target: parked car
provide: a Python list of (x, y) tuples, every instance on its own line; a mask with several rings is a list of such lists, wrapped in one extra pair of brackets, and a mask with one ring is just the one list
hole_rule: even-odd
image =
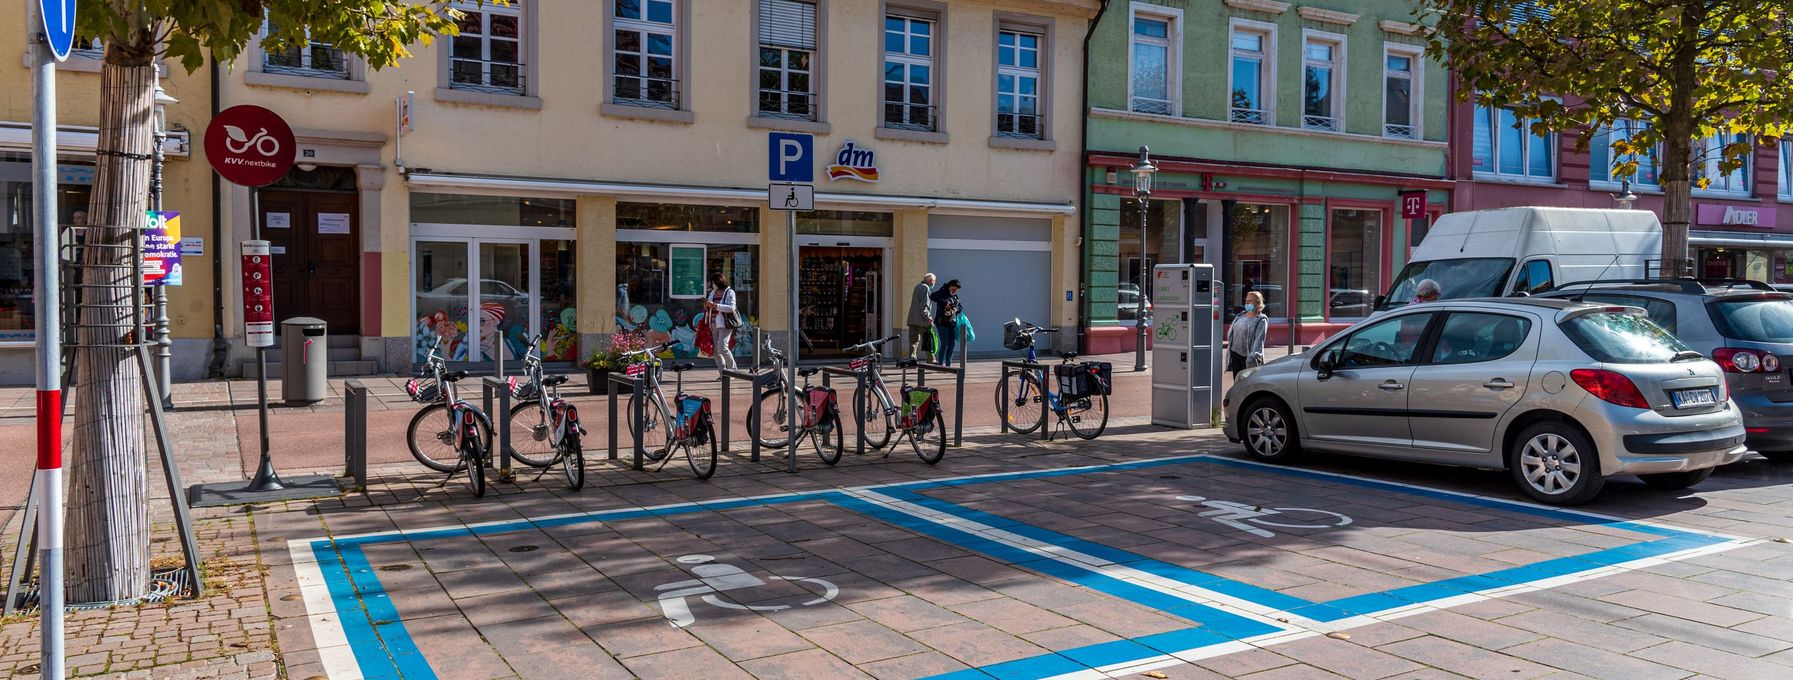
[(1649, 263), (1660, 256), (1661, 226), (1654, 213), (1646, 210), (1588, 209), (1542, 207), (1519, 207), (1451, 213), (1441, 216), (1414, 251), (1413, 256), (1375, 305), (1380, 312), (1412, 302), (1418, 282), (1429, 278), (1441, 285), (1441, 299), (1506, 296), (1517, 292), (1534, 293), (1567, 283), (1598, 279), (1632, 279), (1650, 276)]
[(1148, 297), (1140, 293), (1136, 288), (1129, 290), (1124, 287), (1118, 290), (1117, 307), (1117, 320), (1137, 320), (1140, 316), (1142, 306), (1148, 319), (1152, 310), (1152, 305)]
[(1361, 322), (1310, 352), (1283, 357), (1241, 374), (1223, 400), (1226, 436), (1260, 460), (1290, 462), (1309, 449), (1424, 462), (1508, 470), (1523, 493), (1545, 503), (1571, 505), (1593, 500), (1610, 476), (1636, 474), (1652, 487), (1678, 490), (1704, 481), (1714, 467), (1735, 461), (1745, 454), (1743, 421), (1729, 397), (1721, 368), (1654, 323), (1638, 308), (1543, 298), (1457, 300), (1408, 306)]
[(1672, 333), (1692, 349), (1712, 358), (1724, 372), (1729, 393), (1741, 412), (1749, 447), (1776, 461), (1793, 461), (1793, 378), (1788, 369), (1793, 369), (1793, 293), (1782, 292), (1765, 283), (1743, 280), (1652, 279), (1648, 280), (1587, 282), (1565, 286), (1540, 296), (1643, 308), (1652, 321)]
[(1335, 288), (1329, 290), (1328, 303), (1330, 317), (1347, 318), (1365, 317), (1370, 315), (1373, 308), (1373, 299), (1370, 291), (1359, 289), (1343, 289)]

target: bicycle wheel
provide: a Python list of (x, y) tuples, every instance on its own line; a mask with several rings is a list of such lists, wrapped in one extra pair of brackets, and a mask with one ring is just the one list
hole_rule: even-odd
[(567, 424), (568, 430), (561, 439), (559, 459), (563, 469), (563, 475), (569, 488), (576, 491), (582, 489), (585, 479), (584, 462), (580, 435), (576, 425)]
[(946, 451), (948, 435), (945, 426), (943, 411), (936, 405), (932, 416), (909, 431), (911, 441), (919, 458), (926, 464), (933, 465), (942, 460)]
[(874, 450), (882, 449), (890, 440), (893, 427), (890, 417), (884, 413), (882, 403), (872, 389), (857, 386), (854, 393), (854, 415), (858, 429), (857, 437), (864, 442), (867, 447)]
[(1108, 418), (1107, 395), (1096, 394), (1075, 401), (1068, 406), (1067, 411), (1068, 424), (1074, 434), (1083, 440), (1091, 440), (1101, 435), (1105, 429)]
[(996, 390), (997, 410), (999, 418), (1006, 422), (1011, 430), (1023, 434), (1034, 432), (1043, 425), (1045, 413), (1041, 390), (1036, 376), (1030, 372), (1017, 372), (1001, 382)]
[(763, 391), (756, 402), (756, 415), (748, 421), (750, 435), (766, 448), (782, 448), (788, 444), (790, 435), (788, 423), (789, 418), (788, 399), (785, 390), (774, 387)]
[(644, 451), (644, 459), (651, 461), (659, 461), (664, 459), (670, 454), (673, 442), (669, 436), (672, 421), (661, 396), (658, 392), (652, 392), (643, 407), (641, 430), (637, 431), (633, 415), (637, 400), (642, 398), (640, 394), (631, 395), (627, 412), (618, 416), (628, 420), (631, 434), (639, 439)]
[(454, 427), (445, 404), (435, 403), (424, 407), (413, 416), (407, 428), (407, 436), (409, 449), (414, 458), (425, 467), (438, 472), (449, 473), (458, 470), (462, 453), (457, 448)]
[(553, 442), (552, 427), (549, 416), (537, 399), (514, 405), (508, 415), (510, 421), (513, 458), (531, 467), (544, 468), (554, 464), (557, 456), (557, 450)]
[(840, 460), (844, 446), (844, 430), (842, 420), (838, 412), (824, 416), (825, 420), (814, 430), (812, 440), (816, 448), (819, 458), (827, 465), (834, 465)]
[(703, 430), (708, 446), (707, 459), (701, 449), (701, 445), (687, 443), (685, 450), (688, 461), (694, 473), (698, 479), (708, 479), (715, 473), (718, 453), (718, 445), (712, 423), (704, 423)]
[(485, 468), (485, 453), (477, 438), (464, 440), (462, 446), (462, 463), (467, 472), (469, 486), (476, 498), (483, 497), (486, 491)]

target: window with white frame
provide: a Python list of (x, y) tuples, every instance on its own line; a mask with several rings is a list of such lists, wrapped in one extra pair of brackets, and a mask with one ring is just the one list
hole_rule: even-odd
[[(1659, 145), (1646, 149), (1638, 149), (1631, 143), (1632, 139), (1648, 129), (1644, 122), (1628, 119), (1616, 119), (1612, 125), (1600, 128), (1589, 143), (1590, 161), (1590, 181), (1594, 183), (1619, 184), (1622, 179), (1630, 180), (1631, 185), (1655, 189), (1660, 187), (1659, 168)], [(1635, 171), (1628, 177), (1620, 178), (1614, 170), (1614, 165), (1635, 161)], [(1625, 153), (1618, 153), (1614, 148), (1615, 143), (1626, 149)]]
[(1710, 182), (1703, 192), (1743, 195), (1750, 195), (1752, 191), (1750, 167), (1754, 156), (1746, 153), (1740, 166), (1727, 172), (1721, 170), (1725, 146), (1749, 142), (1748, 136), (1740, 133), (1718, 133), (1694, 145), (1695, 149), (1697, 177), (1708, 178)]
[(817, 7), (815, 3), (801, 0), (758, 0), (758, 113), (763, 116), (797, 120), (813, 120), (817, 117), (814, 71), (817, 48)]
[(1176, 33), (1175, 18), (1168, 15), (1137, 13), (1132, 16), (1130, 78), (1130, 109), (1137, 112), (1175, 116), (1176, 108), (1173, 96), (1175, 89), (1173, 79), (1178, 77), (1177, 56), (1172, 46)]
[(656, 108), (679, 109), (681, 87), (676, 78), (676, 53), (678, 30), (674, 0), (614, 0), (612, 55), (612, 96), (616, 103)]
[(1233, 28), (1230, 39), (1231, 48), (1229, 121), (1238, 123), (1271, 124), (1266, 97), (1271, 90), (1269, 53), (1272, 45), (1272, 36), (1266, 31), (1237, 27)]
[(1343, 97), (1341, 87), (1344, 46), (1341, 40), (1313, 35), (1305, 37), (1303, 47), (1303, 109), (1302, 128), (1333, 132), (1343, 131)]
[(934, 84), (936, 79), (934, 59), (936, 53), (937, 21), (904, 14), (889, 14), (885, 17), (884, 44), (884, 62), (883, 127), (921, 131), (935, 131), (936, 125)]
[(69, 57), (84, 59), (100, 60), (104, 58), (104, 44), (100, 38), (77, 35), (73, 39)]
[(1535, 134), (1531, 132), (1531, 121), (1519, 118), (1511, 108), (1477, 105), (1473, 125), (1472, 162), (1474, 173), (1483, 176), (1538, 181), (1547, 181), (1555, 179), (1555, 152), (1556, 136), (1551, 133)]
[[(329, 43), (307, 40), (302, 43), (289, 46), (282, 50), (273, 50), (264, 42), (262, 46), (263, 60), (262, 71), (268, 73), (323, 78), (346, 79), (350, 77), (346, 54)], [(264, 21), (262, 36), (265, 40), (271, 29), (270, 25)]]
[(1781, 198), (1788, 199), (1793, 199), (1793, 139), (1783, 138), (1778, 143), (1779, 152), (1778, 193)]
[(458, 22), (459, 34), (454, 37), (450, 48), (451, 88), (502, 94), (521, 94), (524, 90), (524, 66), (522, 61), (523, 37), (520, 3), (504, 6), (457, 2), (454, 7), (462, 13)]
[(998, 31), (997, 88), (997, 136), (1038, 140), (1042, 137), (1044, 128), (1041, 105), (1041, 52), (1044, 36), (1036, 32), (1004, 29)]
[(1420, 83), (1420, 57), (1417, 51), (1399, 48), (1390, 48), (1385, 51), (1384, 90), (1384, 136), (1402, 139), (1420, 139), (1422, 132), (1420, 118), (1419, 100), (1415, 93)]

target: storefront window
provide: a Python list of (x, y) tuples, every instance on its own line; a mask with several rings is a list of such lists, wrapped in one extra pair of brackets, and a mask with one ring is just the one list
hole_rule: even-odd
[(1150, 267), (1161, 264), (1178, 262), (1181, 255), (1179, 245), (1181, 200), (1151, 200), (1147, 205), (1143, 258), (1140, 225), (1140, 206), (1137, 200), (1125, 197), (1121, 202), (1118, 249), (1119, 263), (1116, 318), (1122, 321), (1132, 321), (1138, 317), (1142, 296), (1150, 296)]
[(617, 229), (638, 229), (664, 231), (696, 231), (758, 233), (759, 210), (755, 207), (740, 207), (631, 203), (619, 203), (617, 207)]
[(1327, 300), (1327, 316), (1334, 320), (1361, 318), (1369, 315), (1373, 299), (1380, 285), (1382, 212), (1375, 210), (1339, 209), (1332, 211), (1327, 253), (1329, 261)]
[[(30, 156), (22, 154), (0, 153), (0, 342), (29, 342), (36, 338), (35, 312), (32, 291), (35, 271), (33, 254), (35, 246)], [(62, 178), (57, 199), (60, 221), (65, 224), (85, 220), (92, 174), (92, 161), (63, 160), (58, 166), (58, 175)]]
[[(656, 242), (625, 242), (617, 244), (616, 277), (617, 327), (627, 331), (645, 331), (649, 345), (675, 341), (674, 355), (686, 358), (699, 356), (698, 332), (704, 321), (704, 299), (674, 299), (669, 275), (673, 244)], [(704, 280), (710, 273), (721, 272), (735, 289), (737, 307), (744, 325), (737, 333), (733, 352), (738, 356), (752, 355), (751, 328), (757, 326), (758, 246), (747, 244), (712, 244), (704, 244)]]
[(576, 226), (575, 201), (567, 199), (554, 199), (498, 196), (441, 194), (413, 192), (411, 196), (411, 221), (417, 223), (528, 226)]
[(415, 359), (421, 362), (433, 346), (446, 361), (519, 361), (527, 352), (533, 337), (539, 354), (545, 361), (577, 361), (578, 334), (575, 295), (574, 201), (560, 199), (415, 193), (411, 194), (413, 299)]
[(876, 212), (836, 211), (814, 211), (799, 213), (797, 217), (797, 233), (802, 234), (889, 237), (893, 235), (893, 214)]
[(1226, 288), (1228, 322), (1241, 310), (1246, 292), (1257, 291), (1264, 295), (1267, 317), (1282, 318), (1287, 316), (1289, 210), (1288, 206), (1239, 203), (1233, 208), (1227, 242), (1229, 251), (1222, 265)]

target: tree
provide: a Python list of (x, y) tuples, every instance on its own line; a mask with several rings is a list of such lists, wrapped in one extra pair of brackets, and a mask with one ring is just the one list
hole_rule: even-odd
[(456, 34), (458, 14), (442, 0), (417, 3), (394, 0), (80, 0), (77, 13), (78, 35), (98, 37), (106, 45), (101, 73), (101, 121), (81, 272), (83, 299), (76, 332), (75, 419), (69, 481), (67, 535), (68, 601), (75, 603), (132, 599), (147, 593), (149, 573), (149, 533), (143, 397), (130, 310), (137, 271), (128, 247), (146, 220), (157, 57), (167, 57), (192, 72), (203, 65), (208, 54), (218, 64), (231, 64), (266, 20), (272, 29), (263, 43), (276, 50), (314, 40), (360, 56), (375, 70), (408, 55), (408, 46), (440, 34)]
[[(1793, 3), (1757, 0), (1422, 0), (1419, 13), (1435, 27), (1428, 40), (1428, 55), (1445, 61), (1460, 77), (1458, 96), (1489, 106), (1510, 108), (1536, 132), (1578, 132), (1578, 145), (1585, 150), (1598, 130), (1622, 118), (1643, 124), (1629, 139), (1612, 140), (1615, 178), (1634, 175), (1638, 155), (1660, 148), (1661, 186), (1665, 195), (1662, 270), (1666, 275), (1691, 272), (1687, 244), (1692, 188), (1710, 181), (1692, 170), (1714, 160), (1722, 174), (1750, 162), (1753, 139), (1781, 137), (1793, 121), (1793, 84), (1785, 75), (1793, 72)], [(1726, 140), (1709, 159), (1700, 141), (1717, 136)]]

